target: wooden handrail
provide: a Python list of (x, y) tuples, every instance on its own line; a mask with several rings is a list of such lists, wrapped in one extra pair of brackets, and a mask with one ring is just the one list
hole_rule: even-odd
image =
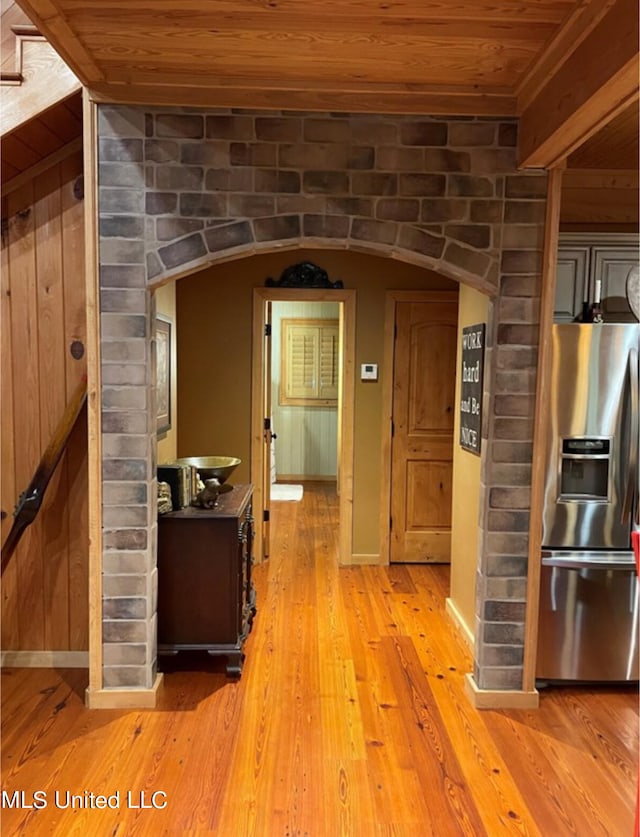
[(12, 527), (2, 548), (1, 565), (0, 573), (4, 573), (6, 567), (17, 546), (24, 531), (34, 520), (41, 506), (45, 492), (64, 450), (73, 429), (85, 403), (87, 395), (87, 379), (84, 375), (66, 407), (63, 415), (52, 436), (50, 441), (41, 458), (27, 489), (20, 496), (14, 514), (14, 521)]

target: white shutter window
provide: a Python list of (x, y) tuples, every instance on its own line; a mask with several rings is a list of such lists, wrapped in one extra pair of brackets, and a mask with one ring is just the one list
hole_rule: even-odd
[(319, 349), (316, 329), (301, 326), (289, 328), (287, 336), (287, 353), (289, 357), (289, 375), (287, 381), (286, 394), (288, 398), (314, 398), (317, 394), (317, 373)]
[(291, 406), (336, 406), (338, 394), (338, 353), (339, 331), (337, 320), (321, 319), (282, 319), (280, 404)]
[(319, 371), (319, 389), (318, 393), (320, 398), (334, 400), (337, 404), (338, 390), (338, 328), (337, 323), (332, 325), (320, 327), (320, 348)]

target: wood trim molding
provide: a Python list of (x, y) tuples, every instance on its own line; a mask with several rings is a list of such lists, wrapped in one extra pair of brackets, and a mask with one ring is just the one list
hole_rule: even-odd
[(351, 564), (353, 557), (353, 508), (354, 480), (355, 392), (356, 322), (356, 290), (348, 290), (341, 311), (341, 334), (343, 342), (340, 353), (342, 365), (342, 383), (339, 396), (339, 446), (338, 483), (340, 526), (340, 549), (339, 562), (342, 566)]
[(0, 667), (5, 668), (89, 668), (89, 651), (16, 651), (7, 650), (0, 653)]
[(5, 86), (19, 86), (24, 82), (24, 78), (21, 72), (13, 71), (0, 71), (0, 85)]
[(465, 679), (465, 691), (473, 707), (480, 710), (485, 709), (537, 709), (539, 705), (539, 694), (537, 690), (529, 691), (512, 691), (482, 690), (477, 687), (471, 674), (466, 674)]
[(102, 487), (100, 321), (97, 191), (98, 187), (97, 162), (97, 107), (83, 91), (83, 129), (85, 204), (85, 255), (87, 332), (86, 337), (87, 372), (88, 474), (89, 573), (89, 690), (93, 693), (99, 692), (103, 685), (102, 654)]
[(342, 373), (341, 401), (338, 406), (340, 449), (337, 480), (340, 512), (340, 565), (352, 564), (353, 521), (354, 414), (355, 410), (355, 341), (356, 290), (266, 288), (254, 288), (252, 328), (253, 339), (252, 358), (250, 479), (254, 487), (254, 508), (257, 522), (254, 542), (256, 561), (262, 560), (263, 542), (261, 511), (264, 507), (263, 499), (264, 469), (270, 467), (270, 463), (264, 461), (263, 416), (265, 364), (263, 335), (265, 322), (265, 303), (279, 301), (342, 302), (342, 329), (343, 343), (341, 351)]
[(154, 684), (150, 689), (94, 689), (88, 688), (85, 692), (85, 704), (88, 709), (153, 709), (157, 707), (158, 694), (163, 682), (163, 673), (157, 673)]
[(395, 313), (397, 298), (395, 292), (386, 292), (385, 297), (385, 314), (383, 338), (384, 342), (381, 375), (382, 380), (381, 403), (382, 424), (381, 435), (381, 481), (379, 533), (380, 562), (387, 566), (390, 561), (390, 526), (391, 504), (391, 438), (393, 395)]
[(12, 33), (17, 37), (31, 37), (44, 39), (37, 26), (24, 23), (26, 24), (17, 24), (10, 27)]
[(90, 82), (90, 95), (95, 102), (106, 104), (181, 106), (216, 108), (223, 107), (254, 109), (259, 98), (260, 107), (274, 110), (335, 111), (378, 113), (486, 116), (504, 117), (517, 115), (516, 98), (501, 90), (494, 95), (478, 94), (466, 89), (458, 94), (426, 89), (409, 90), (404, 86), (398, 86), (394, 89), (382, 84), (359, 85), (357, 90), (345, 89), (342, 81), (339, 87), (317, 86), (311, 79), (286, 86), (276, 80), (271, 87), (266, 79), (260, 87), (247, 85), (241, 80), (226, 80), (223, 84), (218, 76), (200, 76), (184, 85), (159, 85), (152, 78), (133, 84)]
[(537, 652), (543, 500), (545, 476), (545, 452), (547, 440), (547, 424), (545, 419), (550, 407), (551, 345), (556, 280), (560, 209), (563, 169), (556, 168), (549, 172), (548, 182), (542, 276), (537, 376), (534, 421), (530, 511), (528, 541), (527, 599), (524, 645), (523, 688), (527, 693), (535, 689), (535, 672)]
[(250, 480), (254, 487), (252, 503), (255, 523), (253, 550), (255, 564), (262, 563), (264, 545), (262, 513), (264, 508), (264, 470), (271, 465), (264, 462), (264, 426), (263, 419), (265, 363), (264, 350), (264, 336), (267, 297), (257, 289), (254, 289), (252, 318), (251, 407), (250, 440)]

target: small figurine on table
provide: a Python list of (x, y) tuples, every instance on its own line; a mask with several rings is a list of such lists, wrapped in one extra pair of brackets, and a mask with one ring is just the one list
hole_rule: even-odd
[(221, 488), (221, 484), (217, 478), (211, 478), (204, 481), (204, 486), (198, 493), (192, 505), (208, 509), (212, 509), (215, 507)]

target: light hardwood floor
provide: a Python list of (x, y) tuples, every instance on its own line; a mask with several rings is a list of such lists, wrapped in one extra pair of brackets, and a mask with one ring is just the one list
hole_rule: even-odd
[[(28, 804), (37, 790), (47, 793), (47, 808), (2, 810), (2, 836), (215, 835), (219, 837), (409, 837), (428, 835), (632, 836), (636, 796), (638, 728), (638, 704), (636, 688), (552, 689), (543, 692), (539, 711), (475, 711), (465, 699), (463, 679), (472, 662), (443, 611), (449, 583), (447, 566), (413, 566), (336, 568), (337, 506), (331, 486), (307, 483), (303, 502), (273, 504), (273, 557), (255, 570), (259, 611), (248, 643), (244, 672), (239, 682), (226, 680), (223, 661), (185, 655), (166, 662), (160, 707), (154, 711), (88, 710), (83, 707), (84, 670), (5, 670), (2, 679), (2, 779), (5, 792), (23, 791)], [(120, 794), (118, 808), (56, 808), (55, 791), (64, 805), (67, 794)]]

